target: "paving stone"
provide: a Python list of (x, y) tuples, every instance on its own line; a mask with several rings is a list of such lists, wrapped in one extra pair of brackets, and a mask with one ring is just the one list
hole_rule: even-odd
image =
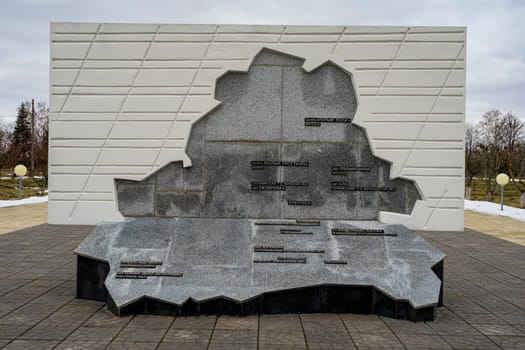
[[(157, 350), (207, 350), (208, 348), (208, 343), (185, 343), (161, 342), (158, 347)], [(236, 349), (233, 345), (230, 349)]]
[(222, 316), (218, 318), (215, 328), (216, 330), (220, 329), (231, 330), (257, 330), (258, 326), (258, 316), (237, 317), (227, 316)]
[(405, 320), (399, 320), (395, 319), (384, 318), (382, 319), (394, 333), (425, 334), (436, 334), (436, 331), (430, 327), (427, 323), (423, 322), (412, 323)]
[(165, 335), (162, 342), (183, 343), (208, 343), (210, 339), (212, 333), (212, 329), (170, 329)]
[(346, 331), (347, 330), (341, 330), (337, 331), (326, 328), (320, 328), (315, 330), (309, 329), (305, 329), (304, 334), (306, 338), (306, 342), (310, 348), (314, 344), (318, 346), (336, 346), (340, 347), (342, 346), (353, 347), (353, 343), (352, 340)]
[(446, 337), (446, 340), (452, 347), (462, 349), (493, 349), (498, 348), (494, 341), (487, 337), (482, 335), (478, 336), (461, 336), (451, 335)]
[(428, 325), (430, 327), (438, 334), (444, 337), (451, 335), (464, 335), (468, 336), (473, 335), (481, 335), (480, 331), (470, 325), (466, 323), (442, 323), (439, 321), (434, 322), (429, 322)]
[(72, 334), (68, 336), (67, 340), (88, 340), (107, 341), (108, 343), (120, 332), (121, 328), (107, 327), (87, 327), (83, 326), (76, 329)]
[(452, 349), (452, 347), (444, 341), (442, 337), (438, 335), (418, 334), (396, 334), (396, 335), (407, 349)]
[(6, 339), (11, 340), (16, 338), (20, 335), (28, 330), (28, 329), (32, 327), (28, 325), (18, 325), (0, 324), (0, 339)]
[(146, 328), (168, 329), (173, 322), (175, 318), (173, 317), (163, 316), (141, 315), (136, 315), (129, 323), (127, 327)]
[(299, 345), (305, 345), (306, 343), (303, 331), (299, 327), (299, 329), (294, 328), (292, 329), (259, 329), (259, 344), (264, 344), (281, 345), (284, 347)]
[(385, 332), (363, 333), (350, 333), (354, 343), (358, 349), (398, 349), (404, 349), (403, 345), (394, 334), (390, 331), (383, 331)]
[(226, 343), (233, 344), (231, 343), (248, 344), (257, 344), (257, 329), (249, 330), (245, 329), (241, 330), (237, 329), (229, 329), (225, 330), (221, 329), (214, 329), (211, 339), (210, 344), (219, 344)]
[(199, 316), (197, 317), (189, 316), (187, 317), (177, 317), (173, 323), (170, 329), (205, 329), (203, 330), (209, 329), (213, 329), (217, 321), (217, 316)]
[(153, 350), (157, 349), (158, 343), (159, 342), (127, 342), (115, 341), (111, 343), (110, 343), (108, 347), (106, 348), (109, 350)]
[(144, 328), (126, 327), (119, 333), (115, 341), (120, 342), (160, 342), (162, 338), (166, 333), (166, 329), (152, 328)]
[(484, 335), (493, 336), (502, 336), (506, 335), (521, 336), (525, 336), (524, 332), (510, 325), (490, 324), (473, 324), (471, 325)]
[(525, 337), (521, 336), (490, 336), (489, 338), (499, 346), (503, 349), (508, 350), (520, 350), (525, 349)]
[(68, 336), (74, 329), (74, 327), (68, 326), (59, 326), (49, 325), (43, 322), (28, 330), (24, 334), (19, 337), (19, 339), (30, 340), (62, 340)]
[(109, 340), (70, 340), (68, 339), (61, 342), (54, 350), (103, 350), (107, 348), (109, 344)]
[(43, 350), (52, 349), (60, 342), (56, 341), (34, 340), (15, 340), (3, 348), (3, 350)]

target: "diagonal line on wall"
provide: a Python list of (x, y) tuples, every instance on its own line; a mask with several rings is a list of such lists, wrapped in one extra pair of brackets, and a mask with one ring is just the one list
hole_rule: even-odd
[(377, 90), (375, 95), (378, 96), (380, 93), (388, 76), (392, 70), (392, 68), (395, 62), (396, 62), (402, 47), (406, 40), (408, 34), (410, 30), (408, 27), (396, 51), (394, 58), (391, 62), (387, 71), (382, 80), (378, 89)]
[[(159, 150), (155, 158), (151, 167), (151, 171), (155, 168), (159, 158), (161, 154), (165, 147), (168, 138), (171, 133), (173, 128), (178, 120), (181, 113), (184, 107), (184, 105), (193, 87), (195, 81), (197, 77), (200, 72), (209, 50), (211, 46), (215, 41), (220, 26), (217, 25), (214, 33), (212, 38), (208, 44), (205, 51), (203, 55), (188, 87), (185, 93), (181, 103), (171, 124)], [(186, 140), (190, 139), (188, 137)]]
[(283, 37), (284, 37), (287, 27), (285, 26), (283, 26), (283, 28), (278, 39), (277, 45), (278, 43), (280, 46)]
[(118, 112), (115, 118), (112, 123), (110, 128), (102, 145), (98, 152), (94, 163), (86, 179), (83, 184), (82, 189), (75, 203), (68, 216), (68, 220), (70, 220), (79, 204), (80, 200), (82, 196), (85, 192), (87, 185), (98, 163), (113, 130), (122, 113), (122, 112), (131, 93), (134, 88), (137, 78), (141, 71), (145, 61), (151, 50), (151, 48), (155, 42), (161, 25), (157, 25), (156, 31), (150, 43), (134, 76), (131, 84), (121, 104)]
[(434, 109), (437, 104), (437, 102), (441, 96), (444, 89), (451, 75), (455, 68), (464, 49), (465, 45), (463, 44), (460, 48), (458, 53), (445, 78), (443, 84), (442, 84), (438, 93), (435, 97), (429, 111), (426, 115), (425, 119), (419, 131), (417, 136), (414, 140), (401, 169), (401, 176), (404, 172), (412, 154), (421, 137), (422, 134), (428, 122), (430, 117), (433, 113)]
[(332, 50), (331, 55), (335, 55), (334, 54), (340, 43), (347, 29), (347, 27), (345, 26), (339, 36), (337, 41), (334, 46)]
[(442, 200), (447, 192), (447, 189), (445, 189), (439, 197), (439, 199), (437, 203), (432, 210), (430, 214), (427, 218), (425, 222), (424, 228), (427, 229), (428, 227), (428, 225), (434, 214), (436, 210), (439, 206)]
[(81, 72), (83, 69), (88, 56), (97, 38), (101, 28), (102, 24), (99, 24), (92, 40), (90, 43), (79, 68), (76, 74), (72, 84), (66, 97), (57, 115), (56, 121), (58, 121), (59, 120), (62, 113), (75, 87)]

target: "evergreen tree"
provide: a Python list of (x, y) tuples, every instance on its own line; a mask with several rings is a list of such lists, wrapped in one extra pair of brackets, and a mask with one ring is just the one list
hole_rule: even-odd
[(21, 163), (27, 165), (30, 159), (31, 143), (31, 128), (27, 110), (23, 102), (18, 109), (17, 118), (11, 141), (12, 152), (16, 159), (17, 163)]

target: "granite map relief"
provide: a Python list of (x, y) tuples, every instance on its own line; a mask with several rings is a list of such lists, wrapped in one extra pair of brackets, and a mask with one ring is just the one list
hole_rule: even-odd
[[(141, 181), (115, 179), (119, 210), (126, 219), (122, 222), (106, 222), (99, 225), (75, 251), (79, 257), (79, 291), (81, 297), (108, 298), (111, 310), (117, 314), (131, 312), (191, 314), (220, 313), (241, 314), (291, 312), (372, 312), (400, 318), (433, 320), (436, 306), (441, 303), (443, 253), (402, 225), (389, 225), (378, 222), (380, 211), (410, 215), (416, 202), (422, 198), (415, 182), (402, 178), (390, 178), (390, 163), (373, 155), (365, 129), (351, 123), (358, 106), (351, 75), (335, 64), (327, 63), (308, 73), (301, 68), (305, 60), (263, 48), (254, 58), (247, 72), (228, 72), (217, 80), (214, 96), (222, 104), (193, 124), (186, 150), (192, 165), (184, 168), (182, 162), (172, 162)], [(102, 280), (89, 272), (88, 264), (107, 264)]]

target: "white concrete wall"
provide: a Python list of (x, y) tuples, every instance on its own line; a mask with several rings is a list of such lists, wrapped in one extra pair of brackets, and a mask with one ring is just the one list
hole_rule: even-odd
[(116, 208), (114, 178), (140, 179), (171, 161), (183, 159), (188, 167), (192, 162), (184, 153), (192, 123), (220, 103), (214, 99), (215, 79), (229, 70), (247, 70), (255, 54), (264, 47), (305, 58), (304, 70), (310, 71), (330, 59), (353, 75), (359, 105), (353, 122), (366, 128), (375, 154), (392, 162), (392, 177), (402, 176), (416, 182), (424, 198), (417, 203), (411, 216), (382, 212), (380, 218), (383, 222), (404, 224), (412, 228), (434, 230), (463, 230), (465, 71), (465, 49), (466, 27), (281, 26), (64, 23), (51, 23), (50, 105), (51, 109), (49, 171), (49, 224), (95, 224), (103, 220), (122, 219)]

